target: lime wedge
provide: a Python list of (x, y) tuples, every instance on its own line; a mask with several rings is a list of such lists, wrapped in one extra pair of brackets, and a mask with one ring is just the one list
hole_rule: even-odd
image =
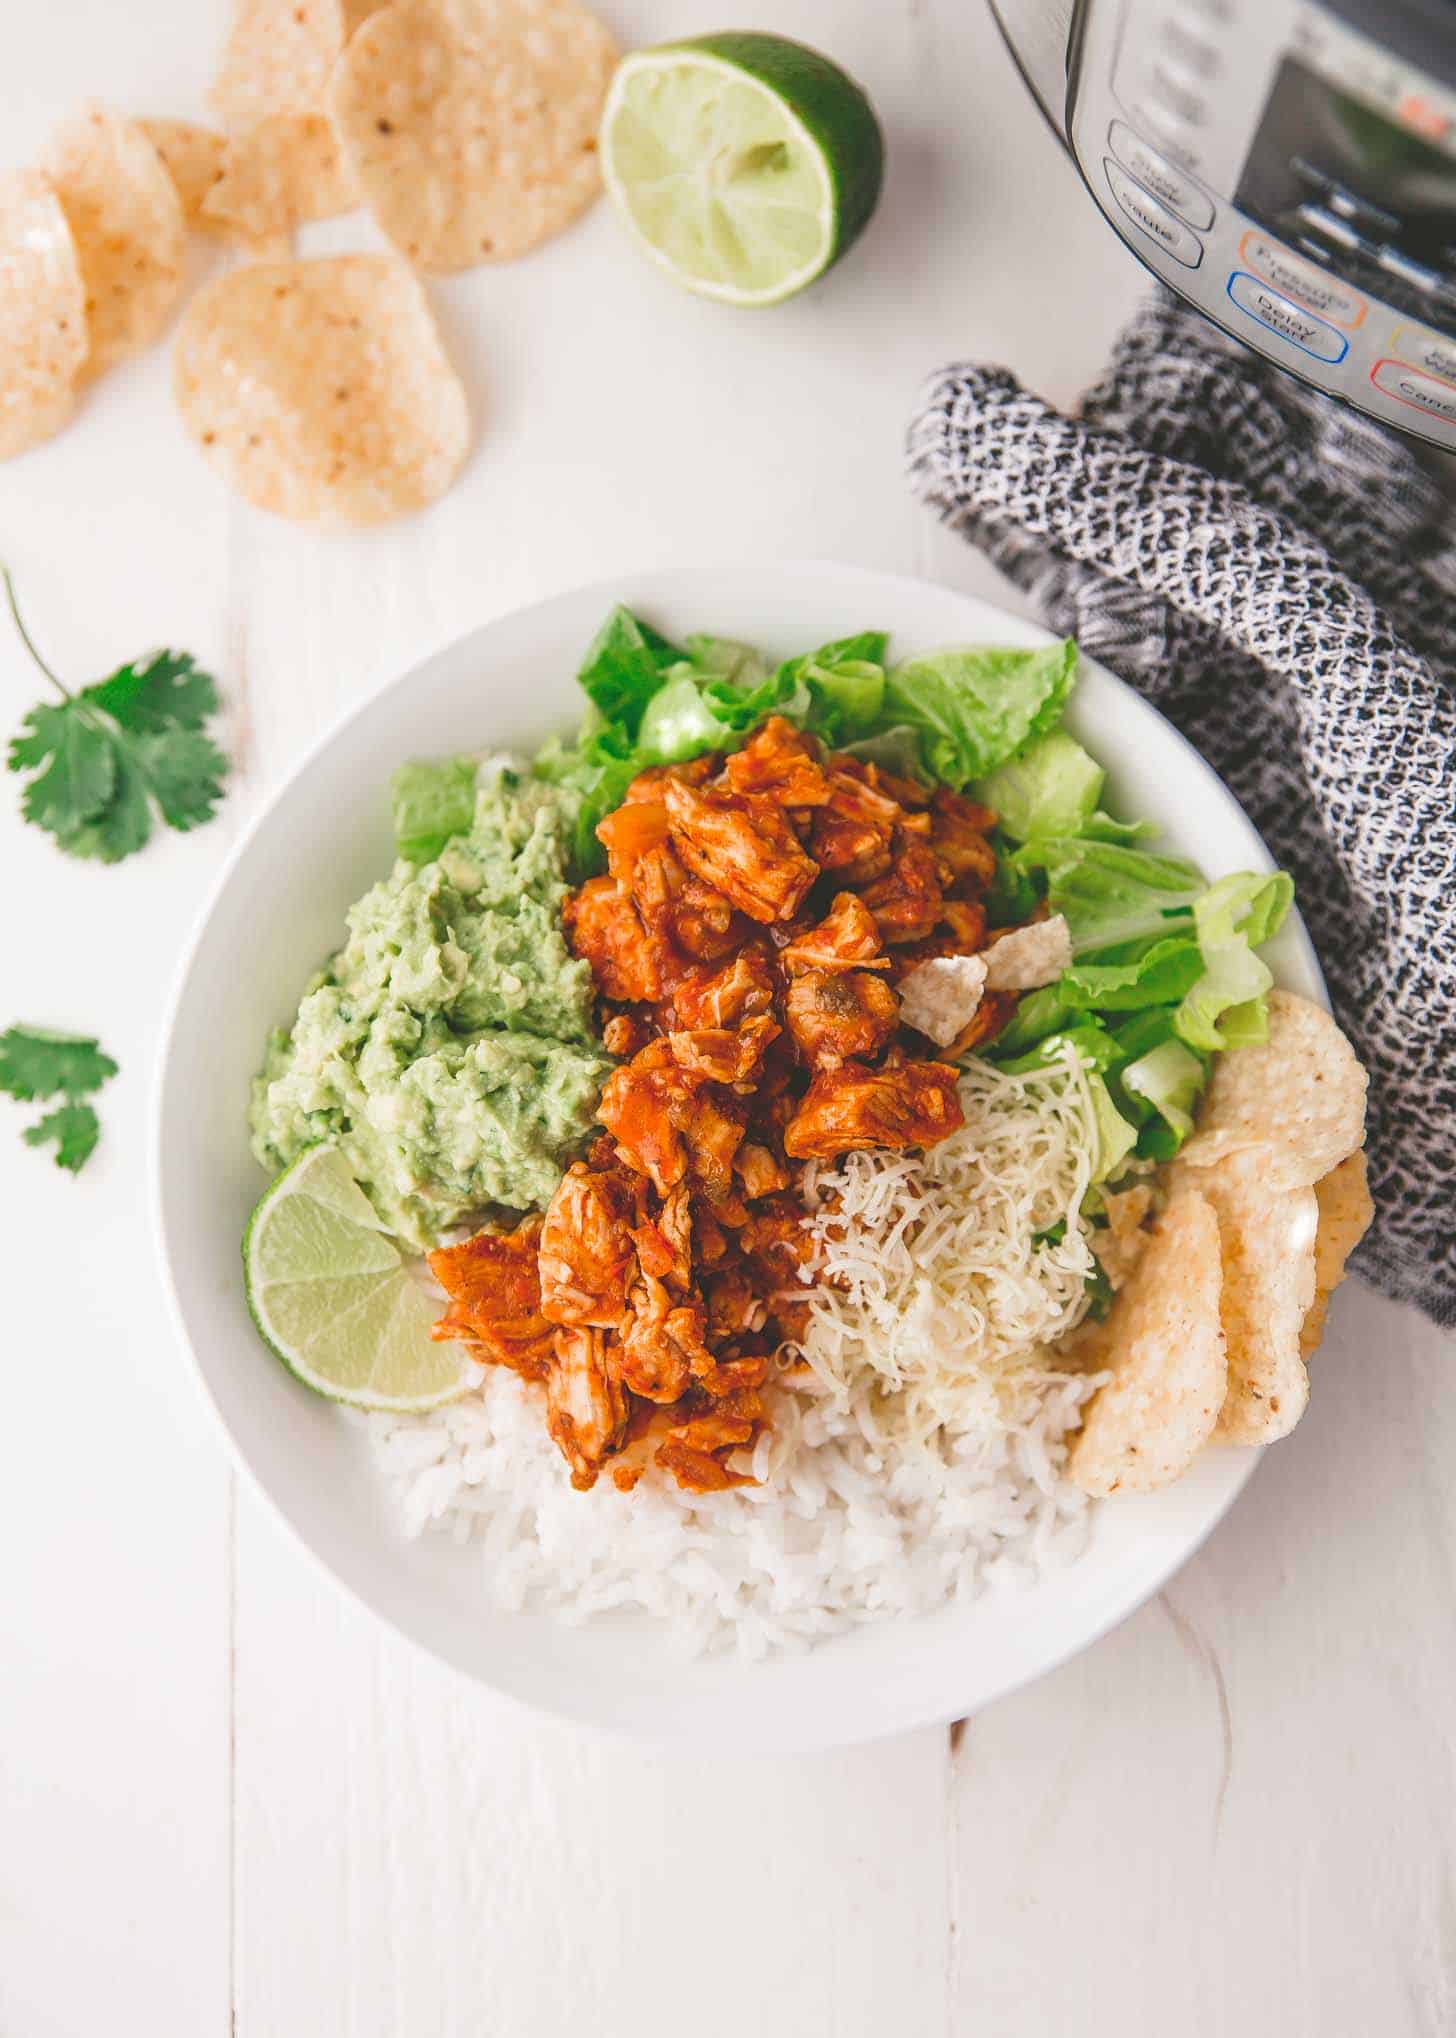
[(407, 1411), (428, 1409), (461, 1395), (473, 1377), (469, 1358), (461, 1345), (432, 1341), (429, 1329), (442, 1310), (440, 1300), (410, 1271), (336, 1148), (310, 1148), (274, 1182), (252, 1213), (242, 1241), (247, 1300), (257, 1328), (282, 1363), (309, 1388), (329, 1398), (362, 1408)]
[(652, 257), (690, 290), (741, 305), (771, 305), (804, 288), (852, 245), (873, 212), (883, 177), (883, 140), (873, 109), (861, 89), (830, 60), (798, 43), (767, 33), (721, 33), (628, 55), (616, 70), (603, 116), (600, 150), (607, 189)]

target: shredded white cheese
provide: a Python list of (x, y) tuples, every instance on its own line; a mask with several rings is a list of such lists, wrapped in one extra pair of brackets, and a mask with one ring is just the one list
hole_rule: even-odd
[[(801, 1353), (823, 1385), (857, 1402), (860, 1419), (891, 1444), (929, 1439), (935, 1432), (1001, 1434), (1009, 1424), (1031, 1422), (1047, 1387), (1064, 1377), (1044, 1348), (1079, 1323), (1086, 1310), (1086, 1278), (1095, 1265), (1081, 1208), (1099, 1149), (1098, 1125), (1085, 1069), (1070, 1049), (1064, 1063), (1015, 1077), (973, 1057), (959, 1076), (965, 1127), (927, 1153), (858, 1152), (808, 1166), (804, 1184), (817, 1256), (809, 1272), (816, 1283)], [(1057, 1242), (1038, 1237), (1062, 1223), (1066, 1231)]]

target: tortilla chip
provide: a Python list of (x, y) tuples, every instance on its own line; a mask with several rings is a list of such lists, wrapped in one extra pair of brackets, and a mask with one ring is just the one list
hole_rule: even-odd
[(86, 295), (77, 251), (65, 210), (50, 183), (36, 171), (0, 172), (0, 460), (11, 457), (53, 435), (67, 422), (74, 405), (74, 383), (88, 355)]
[(184, 244), (182, 209), (177, 190), (155, 146), (137, 123), (118, 117), (99, 105), (90, 105), (66, 124), (52, 143), (45, 166), (70, 222), (85, 285), (90, 347), (85, 372), (93, 373), (154, 341), (165, 326), (181, 287)]
[(1099, 1496), (1150, 1491), (1172, 1482), (1184, 1472), (1213, 1433), (1227, 1385), (1225, 1342), (1220, 1320), (1221, 1260), (1218, 1223), (1212, 1207), (1196, 1189), (1185, 1189), (1171, 1200), (1151, 1235), (1135, 1272), (1093, 1338), (1099, 1360), (1113, 1376), (1096, 1394), (1069, 1458), (1069, 1475), (1087, 1493)]
[(359, 28), (335, 73), (329, 97), (333, 119), (360, 190), (385, 234), (411, 261), (430, 271), (449, 271), (519, 256), (565, 227), (600, 191), (595, 135), (617, 52), (605, 28), (575, 0), (396, 0)]
[(1153, 1206), (1153, 1192), (1148, 1185), (1140, 1183), (1122, 1192), (1103, 1192), (1103, 1210), (1107, 1220), (1107, 1229), (1094, 1229), (1091, 1239), (1092, 1248), (1114, 1290), (1120, 1290), (1132, 1275), (1149, 1241), (1150, 1233), (1143, 1228)]
[(353, 255), (242, 266), (216, 279), (196, 296), (181, 323), (175, 355), (175, 391), (184, 423), (220, 476), (255, 506), (309, 523), (336, 527), (375, 522), (430, 502), (446, 488), (466, 454), (470, 430), (465, 394), (444, 353), (421, 287), (402, 262), (391, 256)]
[(186, 225), (205, 231), (211, 223), (203, 215), (203, 202), (222, 174), (225, 142), (218, 132), (196, 123), (169, 119), (141, 119), (137, 124), (154, 144), (176, 188)]
[(1308, 1403), (1308, 1378), (1300, 1352), (1300, 1331), (1315, 1293), (1315, 1239), (1319, 1212), (1314, 1190), (1293, 1182), (1267, 1148), (1252, 1148), (1226, 1154), (1217, 1164), (1184, 1172), (1181, 1161), (1168, 1173), (1172, 1185), (1194, 1187), (1212, 1204), (1218, 1220), (1222, 1259), (1221, 1318), (1226, 1342), (1228, 1391), (1217, 1429), (1217, 1440), (1254, 1446), (1277, 1439), (1293, 1429)]
[(1073, 954), (1068, 924), (1064, 916), (1059, 914), (997, 935), (985, 952), (987, 986), (994, 990), (1025, 990), (1039, 988), (1056, 981), (1071, 966)]
[(1343, 1031), (1322, 1007), (1278, 988), (1268, 994), (1268, 1039), (1220, 1054), (1194, 1131), (1179, 1159), (1190, 1167), (1211, 1167), (1231, 1153), (1264, 1147), (1278, 1152), (1286, 1180), (1309, 1188), (1363, 1144), (1367, 1077)]
[(233, 20), (219, 73), (208, 98), (223, 126), (241, 133), (273, 114), (317, 113), (323, 109), (329, 78), (345, 45), (348, 29), (343, 0), (234, 0)]
[(1348, 1258), (1373, 1220), (1374, 1208), (1368, 1189), (1366, 1157), (1361, 1149), (1314, 1185), (1319, 1212), (1315, 1248), (1315, 1297), (1301, 1329), (1301, 1354), (1307, 1362), (1319, 1344), (1323, 1333), (1329, 1298), (1344, 1277)]
[(358, 200), (329, 122), (319, 114), (272, 115), (247, 132), (226, 142), (223, 171), (204, 201), (203, 211), (209, 224), (253, 241), (291, 232), (298, 225), (348, 211)]

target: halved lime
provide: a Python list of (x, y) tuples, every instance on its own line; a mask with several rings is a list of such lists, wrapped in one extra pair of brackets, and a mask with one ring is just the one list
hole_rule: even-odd
[(431, 1340), (430, 1327), (441, 1311), (441, 1301), (410, 1271), (336, 1148), (321, 1145), (308, 1150), (275, 1180), (253, 1212), (242, 1239), (247, 1300), (258, 1330), (283, 1364), (311, 1389), (329, 1398), (362, 1408), (417, 1412), (458, 1397), (471, 1382), (471, 1363), (462, 1345)]
[(871, 103), (853, 80), (820, 53), (775, 34), (746, 32), (714, 34), (626, 56), (614, 76), (603, 116), (600, 151), (607, 188), (652, 257), (693, 291), (743, 306), (781, 302), (821, 274), (852, 245), (873, 212), (883, 177), (883, 140)]

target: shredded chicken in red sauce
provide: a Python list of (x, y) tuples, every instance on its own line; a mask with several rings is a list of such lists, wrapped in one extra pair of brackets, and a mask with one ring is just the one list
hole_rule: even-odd
[[(605, 1046), (620, 1059), (598, 1106), (605, 1133), (566, 1175), (544, 1217), (431, 1254), (431, 1267), (453, 1299), (435, 1334), (472, 1340), (481, 1357), (546, 1383), (548, 1427), (581, 1489), (606, 1472), (627, 1492), (654, 1463), (689, 1491), (710, 1492), (745, 1482), (741, 1457), (766, 1425), (761, 1390), (778, 1349), (804, 1333), (809, 1245), (796, 1181), (803, 1161), (867, 1147), (932, 1147), (963, 1123), (951, 1059), (970, 1039), (937, 1056), (901, 1023), (895, 983), (919, 961), (987, 946), (983, 894), (994, 872), (993, 814), (943, 789), (935, 793), (822, 747), (774, 716), (736, 753), (643, 772), (598, 830), (609, 864), (566, 902), (567, 940), (595, 973)], [(980, 1042), (1004, 1025), (1016, 999), (990, 992), (967, 1033)]]

